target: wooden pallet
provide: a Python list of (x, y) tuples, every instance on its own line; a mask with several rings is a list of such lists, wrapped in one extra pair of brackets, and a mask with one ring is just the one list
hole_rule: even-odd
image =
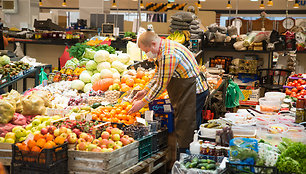
[(157, 170), (163, 166), (166, 165), (167, 161), (168, 161), (166, 157), (167, 157), (167, 153), (168, 151), (166, 148), (166, 150), (159, 152), (152, 156), (152, 157), (140, 162), (133, 166), (119, 173), (122, 174), (134, 174), (138, 173), (145, 174), (150, 174)]
[(138, 148), (139, 142), (137, 141), (133, 143), (111, 152), (102, 153), (98, 152), (91, 152), (71, 150), (68, 151), (68, 167), (69, 173), (74, 174), (83, 174), (87, 173), (100, 174), (115, 174), (137, 163), (138, 161)]
[(3, 163), (1, 164), (5, 166), (9, 166), (11, 165), (12, 155), (12, 144), (8, 143), (0, 143), (0, 163)]

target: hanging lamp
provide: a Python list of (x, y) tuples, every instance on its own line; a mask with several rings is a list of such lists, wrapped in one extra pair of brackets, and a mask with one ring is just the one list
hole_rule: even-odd
[(267, 6), (271, 6), (269, 7), (273, 6), (273, 1), (271, 0), (269, 0), (267, 4)]
[(232, 7), (231, 2), (232, 1), (228, 0), (228, 2), (226, 6), (227, 9), (231, 9)]
[(140, 8), (144, 8), (144, 5), (143, 0), (141, 0), (140, 3)]
[(67, 3), (66, 5), (66, 0), (63, 0), (62, 6), (65, 7), (66, 7)]
[(116, 2), (117, 1), (113, 0), (112, 7), (116, 8), (117, 7)]
[(202, 7), (200, 1), (201, 0), (198, 0), (197, 7), (200, 8)]
[(299, 8), (298, 0), (295, 0), (295, 5), (294, 3), (293, 8)]
[(265, 8), (264, 4), (264, 0), (261, 0), (261, 3), (259, 7), (260, 9), (264, 9)]
[(172, 8), (171, 0), (168, 0), (167, 7), (168, 8)]
[(42, 6), (43, 5), (42, 0), (39, 0), (39, 6)]

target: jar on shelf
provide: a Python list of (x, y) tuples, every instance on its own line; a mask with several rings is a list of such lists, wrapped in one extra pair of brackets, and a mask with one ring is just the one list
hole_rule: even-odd
[(66, 74), (62, 74), (61, 77), (61, 81), (67, 81), (67, 75)]
[(55, 73), (49, 73), (48, 79), (48, 83), (52, 83), (55, 75)]
[(67, 76), (67, 81), (72, 81), (73, 79), (74, 78), (70, 75)]
[(296, 103), (296, 114), (295, 121), (296, 123), (300, 123), (304, 121), (304, 116), (305, 112), (304, 107), (304, 99), (302, 98), (298, 98), (297, 102)]
[(79, 76), (77, 75), (73, 75), (72, 81), (73, 80), (78, 80), (79, 78)]
[(61, 72), (57, 71), (53, 71), (55, 72), (55, 75), (53, 79), (53, 82), (57, 82), (61, 81)]

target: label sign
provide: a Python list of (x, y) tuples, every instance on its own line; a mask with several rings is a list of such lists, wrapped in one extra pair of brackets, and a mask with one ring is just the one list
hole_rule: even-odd
[(136, 117), (136, 121), (139, 123), (144, 124), (142, 125), (147, 125), (146, 120), (142, 118), (138, 117)]
[(145, 111), (145, 120), (149, 121), (153, 121), (153, 119), (154, 111), (150, 110), (149, 111)]
[(26, 146), (29, 140), (33, 140), (34, 136), (32, 133), (30, 133), (24, 142), (26, 144)]

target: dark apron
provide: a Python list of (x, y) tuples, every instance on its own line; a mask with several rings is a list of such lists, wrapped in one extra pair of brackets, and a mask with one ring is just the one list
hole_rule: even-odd
[(194, 130), (196, 129), (196, 77), (188, 78), (176, 78), (172, 77), (167, 87), (167, 89), (171, 103), (174, 109), (174, 116), (175, 134), (178, 145), (178, 148), (189, 148), (189, 144), (193, 141)]

